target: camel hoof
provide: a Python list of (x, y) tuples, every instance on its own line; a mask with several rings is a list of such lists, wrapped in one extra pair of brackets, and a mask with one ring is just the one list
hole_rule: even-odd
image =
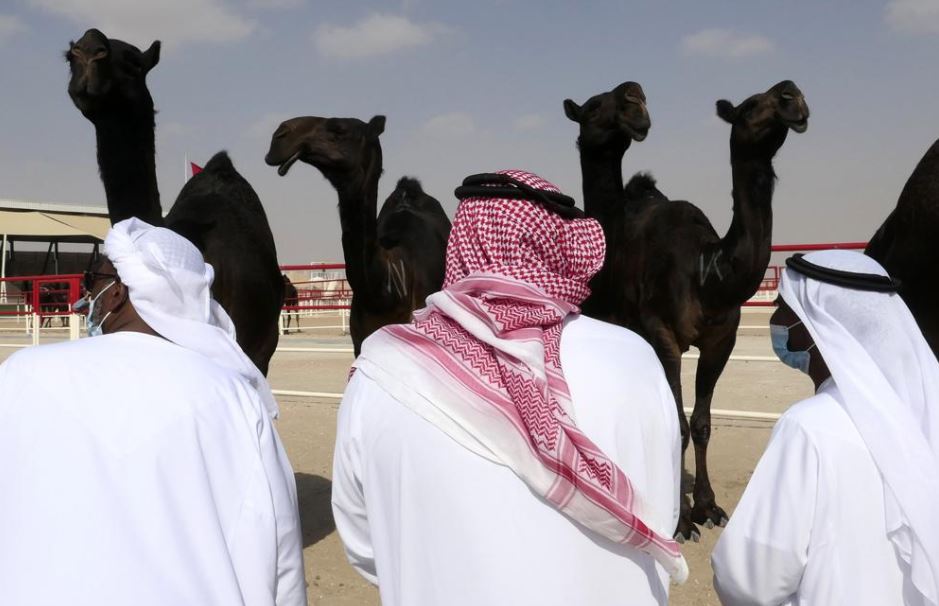
[(722, 516), (719, 522), (719, 526), (723, 528), (724, 527), (726, 527), (729, 522), (729, 520), (726, 516)]
[(707, 519), (704, 524), (704, 526), (708, 529), (713, 529), (715, 525), (713, 521), (709, 519)]
[(695, 530), (693, 530), (691, 534), (691, 539), (692, 537), (693, 542), (698, 543), (700, 542), (700, 535), (699, 531)]
[(685, 542), (685, 538), (680, 532), (676, 532), (673, 538), (676, 542), (680, 544), (684, 544)]

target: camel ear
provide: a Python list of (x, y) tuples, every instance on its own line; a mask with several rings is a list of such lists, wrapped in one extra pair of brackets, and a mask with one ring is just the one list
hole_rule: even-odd
[(733, 123), (737, 117), (738, 111), (731, 102), (721, 99), (716, 102), (717, 115), (726, 122)]
[(570, 99), (565, 99), (563, 103), (566, 116), (571, 120), (576, 122), (580, 122), (582, 112), (582, 108), (576, 103)]
[(368, 126), (368, 131), (371, 136), (377, 137), (383, 133), (385, 128), (386, 117), (382, 115), (376, 115), (369, 121)]
[(158, 64), (160, 56), (161, 42), (158, 40), (153, 42), (149, 48), (144, 52), (142, 62), (144, 71), (149, 72), (152, 68)]

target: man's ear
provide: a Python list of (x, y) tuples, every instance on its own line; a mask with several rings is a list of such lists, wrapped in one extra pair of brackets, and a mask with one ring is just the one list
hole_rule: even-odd
[(105, 295), (109, 299), (110, 305), (108, 311), (115, 313), (123, 309), (124, 306), (130, 304), (129, 291), (126, 285), (122, 281), (117, 281), (109, 290)]

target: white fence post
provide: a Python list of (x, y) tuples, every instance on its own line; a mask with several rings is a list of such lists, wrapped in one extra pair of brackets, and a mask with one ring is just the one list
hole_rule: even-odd
[(34, 313), (32, 316), (32, 341), (33, 345), (38, 345), (40, 341), (40, 329), (41, 321), (38, 315)]
[(278, 334), (281, 336), (285, 334), (284, 312), (281, 309), (278, 320)]
[(73, 341), (79, 339), (80, 335), (80, 317), (76, 314), (73, 313), (69, 315), (69, 338)]

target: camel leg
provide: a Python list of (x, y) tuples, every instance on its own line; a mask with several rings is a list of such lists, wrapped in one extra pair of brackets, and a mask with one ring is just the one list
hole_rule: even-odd
[(707, 451), (711, 430), (711, 402), (716, 383), (722, 373), (735, 345), (736, 339), (736, 328), (740, 318), (738, 313), (738, 318), (723, 332), (714, 339), (701, 343), (700, 354), (696, 376), (696, 397), (690, 425), (695, 454), (696, 472), (694, 491), (694, 505), (691, 512), (692, 522), (711, 528), (715, 525), (725, 526), (728, 520), (727, 514), (715, 503), (715, 496), (710, 483), (707, 466)]
[(690, 501), (687, 495), (689, 491), (686, 485), (684, 460), (689, 442), (689, 424), (683, 408), (681, 382), (681, 357), (682, 353), (673, 333), (659, 320), (649, 318), (644, 323), (644, 329), (663, 367), (676, 404), (680, 430), (682, 451), (680, 501), (680, 514), (674, 537), (681, 544), (688, 538), (698, 542), (700, 538), (700, 532), (692, 522)]

